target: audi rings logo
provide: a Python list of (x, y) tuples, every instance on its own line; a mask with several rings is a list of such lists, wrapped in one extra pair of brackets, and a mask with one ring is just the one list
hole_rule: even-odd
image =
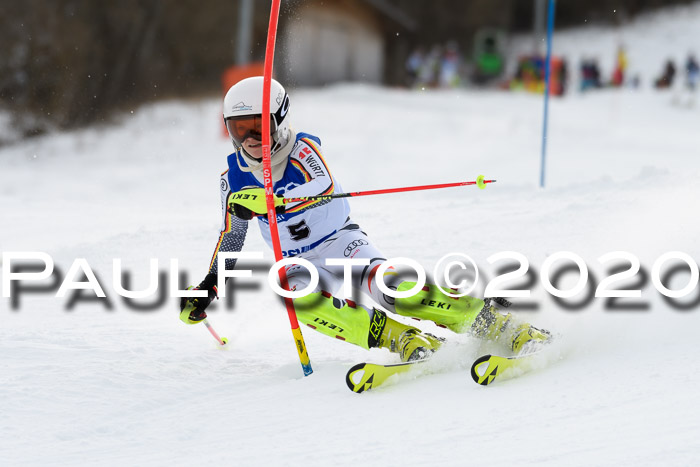
[(347, 257), (351, 255), (354, 249), (360, 246), (364, 245), (368, 245), (367, 241), (361, 239), (357, 239), (348, 244), (344, 252), (344, 256)]

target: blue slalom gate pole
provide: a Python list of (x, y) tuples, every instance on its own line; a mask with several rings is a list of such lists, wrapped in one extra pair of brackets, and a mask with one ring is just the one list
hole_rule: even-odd
[(545, 64), (545, 81), (544, 104), (543, 133), (541, 157), (540, 187), (544, 188), (545, 182), (546, 153), (547, 145), (548, 119), (548, 112), (550, 89), (551, 60), (552, 40), (554, 26), (555, 6), (555, 0), (549, 0), (547, 27), (547, 48)]

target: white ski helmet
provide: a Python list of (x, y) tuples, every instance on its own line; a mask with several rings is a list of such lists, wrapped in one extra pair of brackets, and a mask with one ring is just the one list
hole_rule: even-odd
[[(241, 80), (230, 88), (224, 99), (223, 106), (223, 118), (230, 136), (235, 147), (240, 149), (247, 156), (247, 160), (252, 159), (251, 155), (246, 153), (242, 146), (243, 141), (250, 136), (261, 141), (263, 80), (262, 75)], [(289, 107), (289, 98), (283, 86), (277, 81), (272, 78), (270, 92), (270, 107), (271, 155), (273, 155), (289, 142), (290, 132), (288, 113)]]

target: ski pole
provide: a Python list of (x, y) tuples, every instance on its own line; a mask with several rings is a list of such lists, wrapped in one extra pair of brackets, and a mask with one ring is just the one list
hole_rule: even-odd
[(339, 198), (363, 196), (402, 192), (437, 189), (461, 186), (475, 185), (482, 189), (486, 188), (486, 184), (497, 182), (494, 180), (485, 180), (483, 175), (479, 175), (475, 181), (458, 182), (454, 183), (439, 184), (415, 186), (395, 188), (342, 193), (336, 193), (329, 195), (314, 196), (291, 198), (283, 198), (282, 203), (284, 204), (296, 202), (318, 200), (330, 200)]
[(220, 337), (207, 320), (206, 318), (202, 320), (208, 330), (217, 341), (222, 347), (226, 345), (228, 343), (228, 339), (224, 337), (222, 338)]

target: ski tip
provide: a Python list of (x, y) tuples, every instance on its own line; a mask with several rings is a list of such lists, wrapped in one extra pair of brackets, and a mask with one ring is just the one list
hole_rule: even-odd
[(491, 355), (484, 355), (476, 360), (471, 367), (471, 375), (473, 380), (478, 384), (486, 386), (493, 382), (497, 375), (498, 367), (490, 368), (490, 363)]
[(359, 363), (350, 368), (346, 375), (346, 384), (350, 390), (356, 393), (361, 393), (372, 388), (373, 379), (373, 375), (365, 375), (365, 369), (366, 363)]

